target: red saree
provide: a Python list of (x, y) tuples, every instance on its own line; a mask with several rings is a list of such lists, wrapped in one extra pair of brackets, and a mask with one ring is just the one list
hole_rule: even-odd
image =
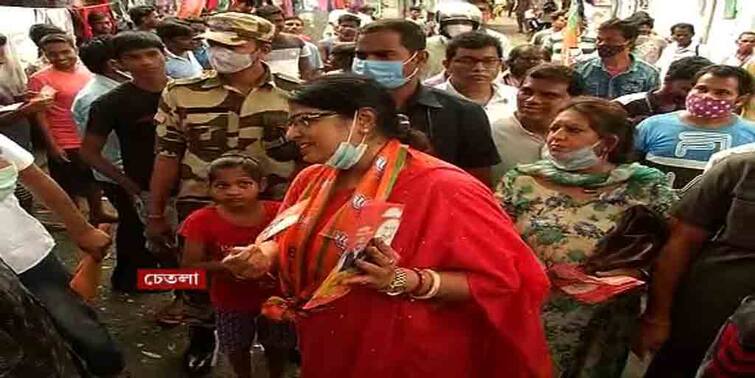
[[(550, 362), (540, 317), (540, 307), (548, 292), (548, 281), (540, 264), (522, 240), (487, 188), (459, 169), (411, 149), (406, 162), (387, 201), (405, 204), (402, 223), (392, 245), (401, 256), (399, 266), (429, 268), (439, 271), (463, 271), (468, 273), (471, 299), (465, 302), (447, 303), (391, 297), (370, 289), (355, 288), (346, 296), (308, 313), (297, 320), (302, 361), (302, 378), (358, 377), (363, 378), (420, 377), (444, 378), (475, 377), (550, 377)], [(308, 183), (325, 169), (318, 165), (306, 169), (296, 177), (284, 201), (283, 209), (299, 202)], [(332, 194), (318, 226), (322, 228), (330, 217), (351, 197), (349, 191)], [(281, 254), (287, 253), (286, 245), (281, 245)]]

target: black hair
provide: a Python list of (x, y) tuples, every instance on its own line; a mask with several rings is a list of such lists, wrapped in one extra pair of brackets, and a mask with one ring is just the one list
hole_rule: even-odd
[(195, 29), (191, 27), (189, 23), (179, 20), (173, 20), (167, 21), (160, 22), (156, 28), (156, 33), (165, 43), (175, 38), (180, 37), (193, 37), (196, 33)]
[(75, 49), (75, 43), (72, 37), (66, 34), (55, 33), (53, 34), (49, 34), (45, 36), (40, 40), (38, 45), (40, 49), (44, 49), (45, 45), (56, 43), (64, 43), (68, 44)]
[(256, 9), (255, 15), (269, 20), (270, 18), (279, 14), (283, 15), (284, 13), (280, 7), (272, 5), (265, 5)]
[(82, 62), (87, 68), (90, 71), (97, 74), (104, 74), (108, 61), (114, 58), (114, 53), (112, 43), (112, 36), (107, 35), (97, 37), (85, 43), (80, 47), (79, 56)]
[(755, 83), (753, 78), (744, 68), (725, 65), (712, 65), (698, 71), (694, 77), (695, 84), (703, 75), (710, 74), (715, 77), (722, 78), (736, 78), (738, 82), (738, 96), (742, 96), (751, 95), (755, 89), (753, 87)]
[(141, 31), (125, 31), (118, 34), (112, 38), (112, 45), (115, 58), (120, 58), (124, 54), (131, 51), (136, 50), (154, 48), (158, 49), (162, 51), (164, 46), (160, 39), (154, 33)]
[(499, 40), (496, 38), (486, 33), (482, 32), (473, 31), (461, 34), (451, 39), (446, 48), (446, 59), (450, 60), (454, 58), (459, 48), (472, 49), (480, 49), (488, 47), (494, 47), (499, 58), (503, 56), (502, 48)]
[(156, 8), (152, 6), (148, 6), (136, 6), (129, 9), (128, 12), (129, 17), (136, 26), (142, 25), (144, 19), (152, 13), (156, 12)]
[(635, 41), (639, 34), (639, 32), (637, 24), (631, 21), (627, 20), (622, 20), (617, 18), (613, 18), (604, 22), (599, 26), (598, 31), (611, 30), (616, 30), (621, 33), (625, 40), (630, 41)]
[(755, 36), (755, 31), (745, 31), (741, 33), (740, 34), (738, 38), (739, 39), (746, 35), (751, 35)]
[(560, 11), (553, 12), (550, 16), (550, 20), (553, 22), (557, 21), (558, 19), (559, 18), (563, 16), (567, 16), (568, 12), (567, 10), (558, 10)]
[(252, 157), (236, 153), (234, 154), (225, 154), (211, 162), (208, 169), (208, 178), (210, 185), (215, 181), (220, 170), (236, 168), (240, 168), (251, 178), (256, 182), (260, 183), (263, 177), (264, 168), (261, 161)]
[(2, 47), (6, 45), (7, 43), (7, 37), (3, 34), (0, 33), (0, 47)]
[(421, 11), (422, 9), (422, 7), (420, 6), (414, 5), (409, 8), (410, 11), (416, 10), (417, 11)]
[(54, 25), (50, 24), (35, 24), (30, 27), (29, 32), (29, 37), (37, 47), (41, 47), (40, 46), (39, 42), (46, 36), (50, 34), (65, 34), (65, 31), (58, 27)]
[(545, 63), (532, 68), (525, 74), (525, 81), (527, 77), (534, 79), (554, 81), (569, 85), (567, 91), (571, 97), (580, 96), (584, 93), (585, 88), (581, 76), (577, 74), (575, 70), (569, 67), (563, 65), (550, 63)]
[(105, 13), (101, 12), (92, 12), (87, 15), (87, 23), (90, 25), (98, 21), (105, 19), (109, 19), (109, 18)]
[(377, 128), (381, 134), (388, 138), (395, 138), (420, 150), (427, 151), (430, 147), (429, 141), (423, 133), (410, 127), (408, 122), (401, 120), (397, 112), (395, 103), (389, 91), (371, 78), (352, 74), (334, 74), (332, 75), (325, 75), (311, 81), (289, 97), (290, 102), (313, 108), (335, 112), (344, 117), (353, 117), (355, 112), (361, 108), (370, 108), (374, 110), (377, 116)]
[(693, 25), (688, 23), (678, 23), (671, 26), (670, 31), (672, 35), (677, 28), (688, 29), (691, 33), (693, 36), (695, 33), (695, 29)]
[(285, 21), (292, 20), (298, 20), (304, 22), (298, 15), (294, 15), (290, 16), (287, 16), (285, 17)]
[(506, 62), (509, 68), (512, 66), (514, 61), (515, 61), (528, 50), (534, 50), (540, 53), (541, 56), (544, 61), (550, 60), (546, 58), (546, 51), (542, 48), (533, 44), (525, 43), (515, 47), (510, 51)]
[(339, 25), (345, 22), (352, 22), (356, 23), (357, 28), (361, 25), (361, 19), (357, 16), (353, 14), (346, 13), (338, 17), (337, 22), (338, 26)]
[(360, 34), (367, 34), (385, 31), (397, 32), (400, 36), (400, 43), (411, 52), (426, 49), (426, 37), (424, 32), (421, 27), (412, 21), (400, 19), (381, 19), (363, 26), (360, 30)]
[(682, 58), (671, 63), (664, 79), (667, 82), (679, 80), (693, 80), (698, 72), (704, 68), (713, 65), (713, 62), (703, 57), (694, 56)]
[(642, 11), (638, 11), (633, 14), (624, 20), (634, 23), (639, 29), (639, 26), (647, 25), (652, 28), (654, 27), (654, 19), (646, 12)]
[(492, 11), (493, 7), (493, 3), (491, 1), (487, 0), (470, 0), (469, 2), (474, 5), (481, 3), (483, 3), (487, 5)]
[(618, 138), (617, 146), (609, 153), (607, 160), (614, 164), (622, 164), (631, 161), (634, 154), (634, 129), (629, 119), (627, 111), (618, 103), (604, 99), (595, 97), (579, 97), (574, 99), (560, 111), (562, 112), (569, 110), (575, 111), (579, 113), (588, 120), (589, 127), (595, 131), (600, 137), (604, 137), (612, 135)]

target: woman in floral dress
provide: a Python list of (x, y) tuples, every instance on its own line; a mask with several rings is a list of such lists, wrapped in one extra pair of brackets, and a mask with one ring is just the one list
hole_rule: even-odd
[[(632, 130), (624, 110), (616, 104), (596, 98), (582, 98), (572, 102), (559, 114), (551, 125), (544, 154), (546, 159), (532, 164), (519, 165), (503, 177), (496, 194), (516, 223), (517, 230), (547, 267), (560, 263), (582, 263), (592, 253), (597, 242), (611, 230), (624, 210), (634, 205), (643, 204), (664, 215), (676, 198), (662, 172), (628, 161), (632, 149)], [(625, 365), (634, 324), (640, 310), (640, 295), (636, 292), (621, 295), (597, 304), (583, 304), (555, 289), (544, 309), (543, 317), (556, 371), (560, 377), (619, 377)], [(620, 272), (627, 275), (635, 272)]]

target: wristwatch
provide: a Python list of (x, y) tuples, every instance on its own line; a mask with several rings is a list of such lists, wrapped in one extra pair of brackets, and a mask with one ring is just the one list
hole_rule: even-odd
[(397, 268), (394, 272), (394, 276), (392, 280), (389, 285), (385, 288), (380, 290), (390, 296), (397, 296), (405, 293), (407, 289), (407, 274), (406, 270), (401, 268)]

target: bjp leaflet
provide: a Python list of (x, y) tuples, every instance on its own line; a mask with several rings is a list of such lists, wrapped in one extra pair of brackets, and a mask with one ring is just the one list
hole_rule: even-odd
[[(343, 284), (345, 280), (361, 273), (355, 264), (357, 260), (365, 258), (365, 249), (372, 239), (379, 238), (384, 240), (386, 244), (390, 245), (398, 230), (403, 212), (403, 205), (379, 201), (368, 201), (359, 211), (348, 214), (354, 218), (342, 223), (348, 226), (338, 230), (334, 230), (329, 234), (321, 234), (325, 237), (331, 238), (342, 252), (339, 261), (310, 299), (303, 307), (305, 311), (333, 301), (346, 295), (350, 290), (350, 286)], [(325, 230), (332, 229), (326, 225)]]

